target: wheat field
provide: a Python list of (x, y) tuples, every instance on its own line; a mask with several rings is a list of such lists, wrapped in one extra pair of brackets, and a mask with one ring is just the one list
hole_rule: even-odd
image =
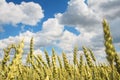
[[(65, 52), (62, 52), (62, 58), (56, 54), (55, 50), (53, 48), (52, 51), (52, 56), (50, 57), (48, 52), (45, 50), (44, 52), (46, 60), (42, 58), (42, 55), (34, 55), (34, 38), (31, 38), (30, 45), (30, 50), (28, 56), (27, 54), (26, 62), (24, 65), (22, 62), (22, 56), (24, 52), (23, 47), (24, 49), (24, 40), (17, 44), (14, 44), (8, 45), (8, 47), (2, 50), (4, 51), (4, 56), (0, 63), (0, 80), (120, 80), (120, 57), (116, 51), (114, 46), (113, 43), (109, 25), (107, 21), (104, 19), (102, 23), (103, 24), (104, 40), (105, 51), (107, 56), (106, 57), (107, 60), (109, 64), (101, 63), (97, 63), (94, 54), (90, 48), (84, 46), (82, 47), (84, 55), (79, 55), (79, 58), (77, 58), (78, 54), (78, 48), (76, 47), (74, 48), (73, 55), (73, 64), (69, 63), (69, 61)], [(14, 49), (15, 51), (14, 57), (13, 58), (11, 62), (10, 60), (10, 53), (11, 49)], [(85, 59), (82, 58), (85, 57)]]

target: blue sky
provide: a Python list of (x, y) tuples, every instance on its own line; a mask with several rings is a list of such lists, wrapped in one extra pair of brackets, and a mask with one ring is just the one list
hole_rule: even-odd
[[(120, 16), (119, 11), (120, 13), (120, 5), (116, 3), (120, 3), (120, 0), (102, 0), (100, 1), (90, 0), (42, 0), (1, 0), (0, 3), (0, 32), (0, 46), (1, 44), (0, 51), (8, 45), (13, 43), (17, 43), (24, 38), (25, 38), (25, 50), (29, 50), (29, 44), (31, 37), (34, 37), (35, 53), (42, 53), (45, 48), (50, 52), (53, 47), (55, 48), (56, 52), (60, 54), (63, 50), (64, 51), (66, 52), (70, 59), (72, 59), (72, 54), (74, 46), (78, 46), (79, 48), (79, 53), (82, 53), (82, 46), (84, 45), (92, 49), (99, 60), (103, 59), (103, 61), (105, 56), (104, 51), (104, 43), (102, 27), (101, 23), (103, 18), (106, 18), (110, 24), (111, 29), (114, 40), (114, 44), (116, 47), (117, 51), (119, 51), (120, 42), (119, 35)], [(0, 55), (3, 56), (3, 54)]]
[[(9, 4), (9, 2), (13, 2), (15, 4), (21, 4), (22, 1), (27, 2), (33, 2), (37, 3), (42, 6), (42, 8), (44, 11), (44, 17), (40, 22), (39, 21), (37, 25), (34, 26), (36, 27), (31, 27), (31, 25), (25, 25), (25, 29), (23, 30), (22, 31), (21, 27), (15, 27), (18, 26), (23, 26), (23, 25), (19, 23), (19, 24), (15, 26), (10, 24), (6, 24), (4, 25), (5, 29), (4, 27), (5, 32), (0, 33), (1, 37), (0, 35), (0, 39), (6, 38), (10, 36), (15, 36), (19, 34), (21, 32), (25, 32), (23, 31), (29, 30), (35, 32), (36, 32), (42, 29), (42, 23), (48, 19), (49, 18), (54, 18), (54, 15), (58, 13), (64, 13), (67, 8), (68, 2), (70, 0), (63, 0), (65, 1), (57, 0), (59, 1), (54, 0), (48, 1), (50, 0), (6, 0)], [(65, 27), (65, 31), (66, 29), (69, 30), (71, 32), (72, 32), (77, 35), (78, 35), (81, 33), (78, 31), (73, 27), (69, 26), (70, 27), (66, 26)], [(87, 0), (84, 2), (87, 3)], [(9, 27), (10, 26), (12, 27)]]
[[(41, 30), (42, 28), (42, 26), (43, 22), (50, 18), (54, 18), (54, 15), (58, 13), (64, 13), (67, 8), (68, 2), (70, 0), (63, 0), (65, 1), (57, 0), (59, 1), (54, 0), (48, 1), (50, 0), (6, 0), (7, 3), (13, 2), (14, 4), (19, 5), (24, 1), (25, 2), (29, 2), (27, 3), (31, 2), (38, 3), (42, 7), (44, 15), (44, 19), (43, 17), (40, 22), (36, 23), (38, 24), (33, 26), (29, 25), (26, 25), (19, 23), (17, 25), (7, 24), (4, 25), (4, 31), (6, 32), (2, 32), (1, 31), (0, 36), (1, 34), (0, 39), (4, 39), (9, 37), (10, 36), (14, 36), (18, 35), (22, 32), (24, 32), (28, 30), (32, 32), (37, 32)], [(64, 30), (67, 30), (77, 35), (81, 34), (79, 33), (81, 32), (77, 31), (74, 27), (68, 26), (64, 26)], [(49, 52), (51, 51), (52, 47), (57, 48), (54, 46), (50, 47), (52, 46), (47, 45), (49, 46), (45, 47)], [(60, 48), (58, 48), (57, 51), (62, 51), (58, 49)], [(24, 30), (22, 30), (22, 27), (24, 27)], [(84, 1), (87, 3), (86, 1), (88, 0)], [(42, 51), (44, 49), (43, 47)]]
[[(26, 26), (25, 29), (26, 30), (30, 30), (34, 32), (36, 32), (42, 29), (42, 23), (48, 19), (48, 18), (52, 18), (55, 16), (53, 15), (59, 12), (62, 13), (66, 10), (67, 6), (67, 2), (70, 0), (62, 0), (64, 1), (58, 0), (59, 1), (54, 0), (48, 1), (50, 0), (5, 0), (9, 3), (10, 2), (16, 3), (14, 4), (19, 4), (23, 1), (28, 2), (33, 2), (37, 3), (41, 5), (44, 11), (44, 15), (45, 15), (43, 19), (42, 19), (40, 23), (39, 21), (37, 25), (34, 26), (36, 27), (32, 27), (29, 25), (24, 25)], [(6, 27), (4, 28), (5, 32), (4, 33), (0, 33), (0, 35), (2, 35), (0, 38), (0, 39), (9, 37), (10, 36), (14, 36), (18, 35), (21, 31), (21, 28), (20, 27), (16, 27), (10, 24), (11, 25), (3, 25)], [(20, 24), (16, 25), (19, 26), (23, 26)], [(8, 30), (12, 30), (12, 32), (10, 31)], [(7, 26), (12, 26), (10, 27)]]

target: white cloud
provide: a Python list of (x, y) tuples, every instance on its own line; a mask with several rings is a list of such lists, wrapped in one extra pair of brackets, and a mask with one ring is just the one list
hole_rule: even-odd
[[(19, 35), (14, 37), (10, 37), (6, 39), (0, 40), (0, 44), (2, 45), (0, 48), (1, 49), (7, 46), (8, 44), (20, 41), (20, 39), (24, 37), (25, 39), (25, 43), (26, 49), (29, 49), (29, 43), (32, 36), (34, 37), (34, 41), (36, 53), (42, 53), (40, 49), (40, 47), (51, 46), (56, 46), (60, 48), (66, 52), (69, 53), (68, 55), (69, 59), (73, 55), (71, 54), (75, 45), (78, 45), (81, 52), (82, 48), (81, 48), (84, 44), (87, 48), (88, 47), (92, 48), (95, 53), (96, 56), (99, 61), (105, 58), (104, 47), (103, 35), (102, 26), (100, 22), (103, 17), (107, 17), (108, 21), (110, 21), (111, 29), (113, 35), (114, 41), (118, 47), (118, 43), (120, 42), (119, 37), (119, 27), (118, 27), (120, 19), (118, 18), (120, 17), (118, 13), (119, 11), (119, 5), (115, 5), (120, 0), (113, 1), (112, 0), (110, 4), (106, 2), (110, 2), (107, 0), (103, 0), (97, 1), (93, 0), (89, 0), (88, 5), (88, 6), (85, 4), (83, 0), (70, 0), (70, 2), (68, 4), (67, 12), (66, 10), (63, 14), (61, 13), (55, 15), (55, 18), (49, 18), (47, 21), (43, 22), (43, 26), (42, 31), (39, 31), (35, 33), (33, 33), (29, 31), (24, 32)], [(40, 6), (32, 2), (33, 3), (21, 3), (20, 5), (16, 5), (12, 3), (5, 3), (3, 4), (3, 0), (0, 2), (1, 6), (2, 5), (9, 5), (10, 8), (12, 6), (14, 10), (15, 5), (16, 6), (20, 8), (15, 8), (15, 12), (16, 11), (20, 13), (19, 16), (21, 16), (20, 18), (18, 17), (16, 21), (12, 20), (11, 18), (7, 20), (7, 24), (8, 23), (16, 24), (20, 22), (21, 23), (30, 25), (37, 24), (33, 22), (38, 22), (42, 17), (37, 18), (38, 16), (34, 15), (31, 19), (29, 16), (33, 15), (28, 13), (29, 11), (31, 12), (35, 12), (33, 11), (38, 9), (37, 8), (33, 6), (37, 6), (39, 7), (38, 14), (40, 9), (41, 10), (40, 12), (42, 16), (42, 11), (40, 8)], [(77, 35), (66, 30), (64, 32), (64, 26), (66, 25), (75, 26), (78, 31), (80, 31), (80, 35), (77, 36)], [(25, 6), (30, 6), (34, 7), (34, 10), (31, 10), (31, 8)], [(105, 9), (101, 5), (107, 6), (106, 7), (106, 11), (104, 11)], [(1, 18), (0, 19), (0, 23), (1, 21), (5, 22), (5, 20)], [(114, 8), (112, 8), (112, 6), (114, 7), (118, 6), (117, 7), (114, 12)], [(30, 18), (27, 18), (24, 16), (28, 15), (29, 17)], [(10, 14), (16, 14), (14, 11)], [(17, 14), (16, 16), (14, 15), (11, 16), (16, 18)], [(20, 20), (23, 19), (22, 17), (24, 17), (24, 19), (25, 20)], [(5, 6), (7, 8), (3, 8), (5, 9), (9, 8)], [(32, 20), (30, 19), (34, 20), (35, 21), (30, 21)], [(7, 16), (5, 19), (8, 18)], [(37, 14), (37, 13), (38, 12), (34, 13)], [(27, 12), (26, 11), (27, 8)], [(1, 15), (1, 11), (0, 13)], [(114, 15), (114, 19), (113, 17)]]
[(59, 24), (58, 19), (54, 18), (51, 18), (49, 19), (43, 23), (43, 30), (42, 30), (45, 35), (49, 35), (55, 37), (60, 36), (62, 34), (64, 27), (63, 25)]
[(71, 52), (73, 49), (75, 45), (75, 40), (76, 42), (77, 36), (76, 35), (66, 30), (67, 31), (64, 31), (62, 36), (60, 37), (59, 41), (60, 42), (55, 45), (59, 46), (63, 51), (67, 52)]
[(57, 19), (55, 18), (51, 18), (49, 19), (43, 23), (43, 27), (42, 31), (37, 32), (35, 36), (33, 37), (37, 38), (35, 40), (36, 43), (40, 43), (35, 45), (38, 46), (36, 47), (43, 46), (54, 45), (54, 44), (62, 34), (64, 29), (64, 26), (60, 24), (59, 23)]
[(12, 2), (8, 3), (4, 0), (1, 0), (0, 3), (1, 4), (0, 7), (0, 17), (1, 15), (0, 20), (0, 24), (10, 24), (8, 23), (15, 25), (19, 23), (21, 23), (27, 25), (31, 25), (33, 26), (37, 24), (44, 16), (43, 11), (40, 5), (36, 3), (32, 2), (23, 2), (20, 4), (15, 4)]
[(45, 53), (41, 50), (39, 49), (35, 49), (37, 50), (34, 50), (34, 55), (43, 55)]
[(14, 37), (11, 36), (5, 39), (0, 40), (0, 44), (3, 46), (0, 46), (0, 49), (2, 49), (6, 47), (10, 44), (15, 43), (17, 43), (24, 38), (25, 45), (25, 49), (29, 50), (27, 49), (29, 49), (30, 41), (31, 38), (34, 37), (34, 40), (35, 50), (38, 49), (40, 49), (40, 47), (44, 47), (49, 45), (53, 46), (51, 45), (55, 45), (56, 40), (58, 40), (61, 36), (63, 32), (64, 28), (64, 26), (60, 24), (59, 24), (57, 19), (52, 18), (50, 19), (49, 19), (43, 23), (43, 30), (35, 33), (29, 31), (23, 32), (25, 33), (20, 33), (20, 34)]
[[(95, 51), (96, 55), (97, 53), (99, 54), (101, 53), (99, 60), (103, 58), (103, 55), (105, 59), (104, 47), (104, 41), (103, 37), (102, 24), (101, 22), (104, 17), (111, 23), (111, 30), (114, 37), (114, 42), (120, 43), (119, 36), (118, 37), (119, 32), (119, 28), (118, 25), (120, 25), (119, 23), (119, 19), (120, 15), (119, 16), (120, 9), (119, 9), (120, 7), (119, 2), (120, 4), (120, 0), (99, 0), (101, 1), (89, 0), (88, 2), (88, 6), (85, 4), (83, 0), (70, 0), (70, 3), (69, 1), (67, 11), (62, 14), (60, 13), (55, 16), (59, 19), (59, 20), (61, 24), (69, 26), (73, 26), (77, 28), (76, 29), (80, 31), (80, 35), (75, 39), (77, 41), (75, 41), (76, 43), (74, 44), (78, 44), (81, 50), (81, 46), (86, 45), (86, 46), (92, 48), (94, 52)], [(65, 44), (63, 43), (61, 44), (63, 44), (62, 46)], [(117, 43), (115, 46), (117, 45), (118, 47)], [(72, 38), (74, 38), (73, 36)], [(104, 54), (102, 54), (103, 52)]]
[(102, 17), (104, 17), (111, 20), (115, 19), (119, 17), (120, 17), (120, 13), (119, 15), (120, 12), (120, 8), (119, 10), (120, 6), (119, 3), (120, 5), (120, 0), (101, 0), (99, 1), (89, 0), (89, 7), (92, 9), (98, 14)]
[(67, 25), (77, 26), (78, 25), (84, 26), (84, 27), (97, 24), (100, 20), (100, 17), (91, 9), (84, 3), (84, 0), (70, 0), (68, 3), (68, 7), (66, 12), (61, 15), (60, 15), (59, 19), (62, 24)]
[(78, 28), (79, 29), (85, 29), (87, 31), (94, 31), (98, 30), (98, 28), (102, 29), (101, 26), (101, 22), (103, 18), (107, 18), (107, 20), (112, 20), (112, 21), (120, 17), (119, 13), (120, 11), (119, 7), (120, 8), (119, 2), (120, 4), (120, 0), (102, 0), (98, 1), (92, 0), (88, 0), (88, 4), (87, 6), (84, 2), (84, 0), (71, 0), (68, 2), (68, 6), (66, 11), (62, 14), (60, 13), (56, 15), (60, 22), (64, 25), (73, 26)]

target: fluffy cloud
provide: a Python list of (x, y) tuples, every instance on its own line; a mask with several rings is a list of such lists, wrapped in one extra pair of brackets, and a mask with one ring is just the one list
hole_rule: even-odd
[[(119, 38), (120, 38), (118, 34), (120, 33), (118, 25), (120, 25), (119, 23), (120, 19), (119, 20), (120, 14), (119, 16), (120, 8), (119, 10), (120, 6), (119, 4), (120, 2), (119, 0), (99, 0), (101, 1), (88, 0), (88, 5), (85, 4), (83, 0), (70, 0), (70, 3), (69, 1), (67, 11), (62, 14), (60, 14), (60, 13), (56, 15), (59, 20), (61, 24), (69, 26), (73, 26), (77, 28), (76, 29), (80, 31), (80, 35), (78, 36), (77, 37), (75, 42), (77, 42), (74, 44), (78, 44), (81, 51), (81, 46), (85, 45), (93, 49), (94, 52), (100, 54), (95, 56), (99, 57), (97, 56), (101, 57), (98, 59), (101, 59), (105, 57), (104, 48), (104, 42), (103, 35), (102, 26), (101, 22), (103, 18), (107, 18), (107, 19), (110, 23), (112, 35), (114, 39), (115, 46), (119, 46), (118, 45), (120, 42)], [(72, 38), (74, 38), (73, 36)], [(64, 43), (63, 44), (64, 46)]]
[(21, 33), (20, 35), (13, 37), (11, 36), (5, 39), (1, 39), (0, 41), (1, 47), (0, 45), (0, 49), (6, 48), (8, 45), (16, 43), (16, 44), (20, 42), (20, 40), (21, 40), (25, 38), (24, 42), (25, 41), (26, 48), (27, 47), (28, 49), (28, 46), (26, 45), (28, 45), (31, 38), (31, 37), (35, 34), (29, 31), (24, 32), (26, 33)]
[(100, 17), (91, 9), (84, 3), (84, 0), (70, 0), (70, 2), (68, 2), (68, 7), (66, 12), (60, 15), (59, 19), (62, 24), (67, 25), (78, 26), (76, 25), (84, 26), (84, 27), (92, 25), (92, 26), (96, 24), (100, 21)]
[(51, 18), (49, 19), (43, 23), (43, 30), (42, 30), (45, 35), (50, 35), (54, 37), (60, 36), (62, 34), (64, 27), (63, 25), (59, 24), (58, 19), (54, 18)]
[[(72, 52), (75, 45), (79, 45), (78, 46), (81, 53), (82, 48), (80, 48), (84, 45), (91, 48), (94, 51), (95, 55), (99, 61), (105, 59), (104, 47), (104, 43), (103, 36), (102, 26), (100, 22), (103, 17), (106, 17), (110, 23), (112, 33), (114, 40), (115, 45), (119, 46), (118, 45), (120, 41), (119, 38), (119, 28), (118, 26), (120, 21), (119, 9), (120, 6), (116, 4), (119, 3), (119, 0), (114, 1), (112, 0), (111, 1), (107, 0), (103, 0), (97, 1), (93, 0), (89, 0), (88, 5), (88, 6), (85, 4), (83, 0), (70, 0), (70, 2), (68, 4), (67, 12), (66, 10), (63, 14), (61, 13), (55, 15), (55, 18), (49, 18), (47, 21), (43, 22), (43, 26), (42, 30), (35, 33), (28, 31), (21, 33), (17, 36), (13, 37), (10, 37), (6, 39), (0, 40), (0, 45), (1, 43), (0, 49), (2, 49), (8, 45), (8, 44), (17, 42), (24, 37), (25, 39), (25, 43), (26, 49), (29, 49), (29, 43), (32, 36), (34, 36), (34, 40), (35, 48), (36, 53), (42, 53), (40, 49), (40, 47), (52, 46), (56, 46), (60, 48), (66, 52), (69, 53), (68, 56), (71, 60), (72, 54)], [(6, 18), (7, 22), (7, 23), (18, 24), (16, 23), (21, 23), (25, 24), (32, 25), (35, 23), (33, 22), (38, 22), (43, 16), (38, 18), (36, 15), (32, 15), (34, 16), (31, 18), (29, 17), (33, 14), (37, 14), (37, 12), (35, 13), (28, 13), (30, 12), (34, 12), (35, 8), (32, 10), (31, 10), (35, 5), (36, 7), (38, 5), (32, 2), (30, 3), (26, 3), (24, 2), (19, 5), (15, 5), (15, 4), (11, 3), (3, 3), (4, 0), (2, 0), (0, 3), (2, 5), (11, 5), (13, 8), (13, 4), (16, 12), (17, 11), (21, 11), (18, 13), (20, 13), (16, 21), (10, 19), (6, 16)], [(77, 30), (80, 31), (80, 35), (76, 35), (66, 30), (64, 30), (64, 26), (68, 25), (66, 26), (72, 26), (76, 27)], [(38, 14), (40, 10), (41, 16), (42, 14), (42, 9), (41, 11), (39, 4), (38, 7), (39, 7)], [(14, 15), (11, 14), (17, 14), (13, 11), (13, 13), (10, 14), (10, 16), (17, 17)], [(1, 18), (0, 18), (0, 22), (3, 22), (4, 24), (5, 20)], [(29, 16), (28, 18), (24, 17), (25, 15)], [(32, 6), (32, 8), (26, 7), (28, 6)], [(15, 8), (15, 7), (16, 6), (20, 8)], [(22, 16), (19, 18), (20, 14)], [(6, 7), (8, 8), (3, 8), (5, 9), (10, 8)], [(109, 1), (110, 3), (110, 4), (108, 3)], [(34, 6), (31, 5), (35, 4), (34, 5)], [(1, 16), (1, 11), (0, 14)], [(30, 20), (34, 20), (34, 21), (33, 21)]]
[(119, 2), (120, 4), (120, 0), (99, 0), (101, 1), (88, 0), (88, 4), (87, 6), (84, 2), (84, 0), (71, 0), (68, 2), (68, 6), (66, 12), (65, 12), (62, 14), (60, 14), (60, 13), (56, 15), (58, 18), (61, 24), (62, 23), (64, 25), (73, 26), (78, 28), (79, 29), (85, 29), (87, 31), (95, 31), (99, 29), (97, 28), (103, 29), (99, 27), (101, 27), (101, 22), (103, 18), (107, 18), (107, 20), (112, 20), (112, 21), (120, 17), (119, 13), (120, 11), (119, 6), (120, 8)]
[(35, 55), (43, 55), (44, 52), (39, 49), (36, 49), (34, 52)]
[(35, 33), (29, 31), (23, 32), (25, 33), (20, 33), (18, 36), (12, 37), (11, 36), (8, 38), (0, 40), (0, 44), (3, 46), (0, 46), (0, 49), (2, 49), (6, 47), (11, 44), (16, 43), (17, 43), (24, 38), (25, 45), (25, 49), (29, 49), (30, 40), (33, 36), (34, 37), (34, 41), (35, 49), (39, 49), (40, 47), (44, 47), (50, 45), (48, 46), (53, 45), (55, 45), (57, 39), (58, 40), (60, 38), (63, 32), (64, 28), (64, 26), (58, 23), (58, 20), (54, 18), (50, 18), (52, 19), (49, 19), (43, 23), (43, 30)]
[(120, 17), (120, 13), (119, 15), (120, 11), (120, 8), (119, 10), (120, 5), (118, 4), (120, 4), (120, 0), (105, 0), (97, 1), (89, 0), (89, 7), (95, 11), (95, 12), (99, 14), (99, 16), (103, 17), (107, 17), (105, 18), (112, 20), (117, 18)]
[(32, 2), (27, 2), (29, 3), (23, 2), (22, 3), (18, 5), (19, 4), (15, 4), (12, 2), (8, 3), (4, 0), (1, 0), (0, 3), (0, 17), (1, 15), (0, 20), (0, 24), (8, 24), (10, 23), (15, 25), (16, 24), (21, 23), (27, 25), (31, 25), (33, 26), (37, 24), (44, 16), (43, 11), (40, 5), (36, 3)]
[(56, 39), (57, 41), (62, 34), (64, 29), (64, 26), (60, 24), (59, 23), (57, 19), (55, 18), (51, 18), (49, 19), (43, 23), (43, 27), (42, 31), (37, 32), (35, 36), (34, 37), (36, 38), (35, 41), (37, 43), (39, 43), (39, 45), (37, 44), (36, 47), (42, 46), (46, 47), (45, 46), (51, 45), (55, 45), (54, 44), (56, 41)]
[(0, 40), (0, 44), (2, 45), (0, 48), (1, 49), (5, 48), (6, 47), (10, 44), (15, 43), (17, 43), (24, 38), (25, 46), (26, 53), (29, 49), (29, 46), (31, 37), (34, 37), (34, 47), (35, 45), (34, 49), (38, 51), (39, 51), (41, 47), (51, 46), (55, 46), (58, 47), (67, 52), (71, 52), (73, 50), (77, 36), (74, 34), (66, 30), (64, 32), (64, 26), (60, 24), (59, 23), (57, 19), (58, 18), (51, 18), (49, 19), (43, 23), (43, 27), (42, 31), (41, 31), (34, 33), (29, 31), (23, 32), (25, 33), (20, 33), (19, 35), (14, 37), (10, 37), (5, 39)]
[(68, 53), (69, 52), (71, 52), (76, 44), (75, 44), (77, 37), (76, 35), (66, 30), (67, 31), (64, 31), (62, 35), (59, 39), (59, 43), (55, 44), (58, 46), (64, 51)]

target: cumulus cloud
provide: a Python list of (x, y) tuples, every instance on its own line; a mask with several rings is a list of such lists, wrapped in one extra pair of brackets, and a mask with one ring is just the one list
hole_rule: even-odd
[(0, 44), (3, 46), (0, 46), (0, 49), (2, 49), (6, 47), (11, 44), (16, 43), (17, 43), (24, 38), (25, 45), (25, 49), (29, 49), (30, 40), (33, 36), (34, 37), (34, 41), (35, 49), (37, 49), (41, 47), (44, 47), (50, 45), (48, 46), (53, 45), (57, 42), (55, 41), (58, 40), (61, 36), (63, 32), (64, 28), (64, 26), (60, 24), (59, 24), (57, 19), (52, 18), (50, 19), (49, 19), (43, 23), (43, 30), (35, 33), (29, 31), (23, 32), (25, 33), (20, 33), (20, 34), (14, 37), (11, 36), (5, 39), (1, 39), (0, 42)]
[(51, 18), (49, 19), (43, 23), (43, 27), (42, 31), (37, 32), (35, 36), (33, 36), (37, 39), (36, 40), (35, 39), (36, 43), (41, 43), (38, 45), (39, 44), (35, 45), (38, 47), (41, 46), (45, 46), (43, 47), (50, 45), (54, 45), (54, 44), (62, 34), (64, 29), (64, 26), (60, 24), (59, 23), (57, 19), (55, 18)]
[(120, 8), (119, 10), (120, 6), (119, 3), (120, 5), (120, 0), (105, 0), (97, 1), (89, 0), (89, 7), (92, 9), (102, 17), (104, 17), (110, 20), (116, 19), (116, 18), (120, 17), (120, 13), (119, 15), (120, 12)]
[[(101, 20), (104, 17), (106, 17), (110, 23), (112, 33), (114, 40), (115, 45), (119, 46), (118, 45), (119, 41), (119, 27), (118, 27), (120, 19), (119, 13), (119, 6), (120, 8), (119, 4), (118, 6), (119, 0), (103, 0), (97, 1), (93, 0), (89, 0), (88, 5), (88, 7), (84, 2), (84, 0), (70, 0), (68, 4), (67, 10), (63, 13), (59, 13), (55, 15), (55, 18), (49, 18), (47, 21), (43, 22), (42, 29), (43, 30), (34, 33), (29, 31), (23, 32), (25, 33), (20, 33), (19, 35), (14, 37), (10, 37), (5, 39), (0, 40), (0, 44), (3, 46), (1, 47), (0, 45), (0, 50), (1, 49), (7, 46), (8, 44), (17, 42), (24, 37), (25, 39), (25, 43), (26, 49), (29, 49), (29, 44), (31, 37), (34, 37), (34, 42), (36, 53), (42, 53), (40, 49), (40, 47), (53, 46), (53, 45), (58, 47), (62, 49), (64, 51), (68, 53), (70, 59), (72, 59), (72, 52), (75, 45), (78, 45), (80, 52), (82, 49), (81, 47), (84, 45), (91, 48), (94, 51), (95, 55), (99, 61), (105, 59), (104, 44), (103, 34)], [(11, 16), (16, 18), (16, 13), (12, 12), (9, 16), (8, 14), (5, 19), (8, 18), (7, 23), (10, 23), (15, 24), (20, 23), (30, 25), (34, 25), (44, 16), (42, 10), (38, 4), (32, 2), (28, 3), (26, 3), (24, 2), (19, 5), (16, 5), (12, 3), (6, 3), (4, 0), (3, 0), (1, 1), (0, 0), (0, 4), (5, 6), (4, 8), (4, 9), (8, 9), (11, 10), (11, 8), (9, 9), (6, 5), (12, 6), (14, 10), (18, 12), (20, 13), (19, 16), (22, 16), (17, 18), (19, 20), (14, 21), (10, 16), (10, 19), (7, 17), (12, 15), (13, 14), (15, 14)], [(80, 33), (80, 35), (76, 35), (66, 30), (64, 30), (64, 26), (67, 26), (74, 26)], [(0, 22), (4, 23), (5, 21), (4, 19), (0, 18)], [(34, 10), (37, 10), (38, 8), (38, 12), (34, 13), (28, 13), (30, 12), (34, 12)], [(42, 16), (37, 16), (38, 13), (41, 13)], [(6, 10), (6, 12), (7, 12), (9, 13), (10, 12)], [(16, 6), (20, 8), (15, 8)], [(27, 6), (31, 6), (32, 7), (27, 7)], [(0, 11), (0, 15), (2, 14)], [(28, 16), (26, 19), (26, 15)], [(32, 16), (32, 18), (29, 17)], [(4, 5), (3, 2), (3, 1), (4, 1)], [(34, 14), (33, 16), (31, 15)], [(109, 3), (110, 1), (110, 5)]]
[(62, 34), (64, 27), (62, 24), (59, 24), (58, 19), (54, 18), (51, 18), (49, 19), (43, 23), (43, 30), (42, 30), (45, 35), (50, 35), (54, 37), (54, 36), (57, 37), (55, 36), (60, 36)]
[[(85, 4), (83, 0), (70, 0), (70, 3), (69, 1), (67, 11), (62, 14), (60, 13), (56, 15), (59, 20), (61, 24), (69, 26), (73, 26), (76, 27), (77, 30), (80, 31), (80, 35), (78, 35), (74, 42), (79, 45), (80, 50), (83, 50), (80, 48), (84, 45), (86, 45), (88, 47), (92, 48), (92, 49), (95, 53), (96, 57), (100, 60), (102, 59), (105, 60), (105, 55), (106, 57), (104, 50), (105, 50), (104, 43), (104, 39), (102, 27), (102, 23), (101, 22), (103, 18), (105, 18), (110, 22), (112, 37), (113, 35), (113, 41), (116, 47), (118, 48), (120, 42), (119, 38), (119, 28), (118, 26), (120, 25), (119, 20), (120, 22), (120, 14), (119, 16), (120, 10), (120, 4), (119, 6), (120, 1), (118, 0), (102, 0), (98, 1), (92, 0), (88, 0), (88, 5)], [(64, 44), (65, 43), (61, 44), (64, 45)], [(74, 38), (73, 36), (72, 38)]]
[(20, 4), (15, 4), (12, 2), (7, 3), (5, 0), (1, 0), (0, 3), (0, 17), (1, 15), (0, 20), (0, 24), (15, 24), (13, 25), (20, 23), (27, 25), (31, 25), (33, 26), (37, 24), (44, 16), (43, 11), (40, 5), (36, 3), (32, 2), (23, 2)]
[[(111, 19), (115, 19), (119, 17), (120, 17), (120, 13), (119, 15), (120, 11), (120, 8), (119, 10), (120, 6), (119, 3), (120, 5), (120, 0), (115, 0), (113, 1), (109, 1), (103, 4), (102, 3), (100, 7), (102, 10), (100, 11), (105, 12), (105, 14), (106, 18)], [(108, 3), (109, 3), (109, 4), (108, 5)]]
[(79, 29), (85, 29), (87, 31), (95, 31), (99, 29), (97, 28), (103, 29), (99, 27), (101, 27), (101, 25), (100, 25), (103, 18), (107, 18), (107, 20), (112, 20), (112, 21), (120, 17), (119, 13), (120, 11), (119, 6), (120, 8), (119, 2), (120, 4), (120, 0), (99, 0), (101, 1), (88, 0), (88, 4), (87, 6), (84, 2), (84, 0), (71, 0), (68, 2), (68, 6), (66, 11), (62, 14), (60, 13), (56, 15), (58, 18), (61, 24), (69, 26), (73, 26), (78, 28)]
[(31, 37), (34, 37), (34, 49), (38, 51), (39, 51), (41, 47), (52, 46), (54, 46), (58, 47), (67, 52), (71, 52), (73, 50), (77, 36), (74, 34), (66, 30), (64, 32), (64, 27), (61, 23), (60, 25), (58, 21), (56, 18), (51, 18), (49, 19), (43, 23), (43, 27), (42, 31), (39, 31), (35, 33), (29, 31), (23, 32), (25, 33), (20, 33), (19, 35), (14, 37), (10, 37), (5, 39), (0, 40), (0, 45), (1, 43), (2, 47), (0, 47), (0, 49), (2, 49), (6, 47), (10, 44), (15, 43), (17, 43), (24, 38), (25, 46), (25, 48), (24, 48), (26, 51), (26, 53), (29, 49), (30, 41)]
[(84, 27), (92, 25), (92, 26), (98, 23), (100, 20), (99, 16), (91, 9), (84, 3), (84, 0), (70, 0), (70, 2), (68, 2), (68, 7), (66, 12), (60, 15), (59, 19), (62, 24), (67, 25), (77, 26), (78, 25), (84, 26)]
[(76, 35), (66, 30), (67, 31), (64, 31), (62, 35), (59, 39), (59, 43), (55, 44), (58, 46), (64, 51), (67, 52), (67, 53), (72, 51), (75, 45), (75, 40), (76, 42), (77, 36)]
[(34, 52), (34, 55), (43, 55), (44, 52), (42, 50), (38, 49), (37, 48)]

